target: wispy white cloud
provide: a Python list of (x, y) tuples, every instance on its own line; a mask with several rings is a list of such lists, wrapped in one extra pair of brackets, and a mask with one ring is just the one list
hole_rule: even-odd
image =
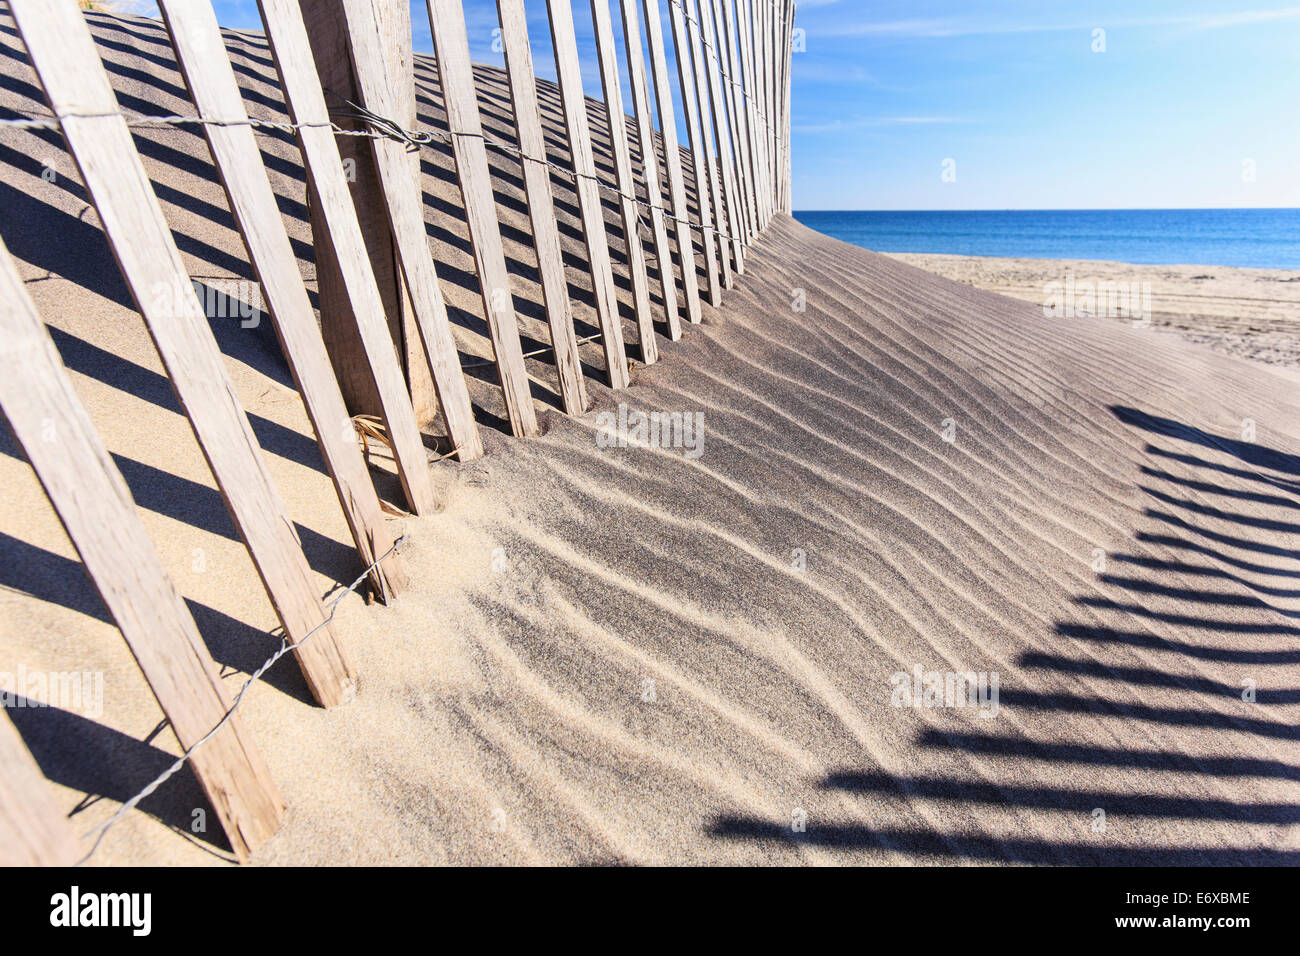
[[(1192, 30), (1208, 30), (1262, 24), (1285, 20), (1300, 19), (1300, 6), (1288, 8), (1148, 17), (1122, 18), (1095, 17), (1085, 23), (986, 21), (967, 18), (920, 18), (852, 23), (840, 22), (825, 32), (839, 36), (893, 36), (915, 38), (939, 38), (982, 35), (998, 35), (1085, 30), (1100, 26), (1110, 29), (1164, 27), (1181, 27)], [(824, 0), (813, 6), (828, 6), (838, 0)], [(801, 10), (810, 5), (806, 0), (800, 6)], [(815, 27), (809, 32), (818, 33), (822, 32)]]
[(975, 122), (971, 119), (937, 116), (898, 116), (896, 117), (861, 117), (833, 120), (825, 123), (796, 125), (794, 131), (806, 134), (840, 133), (845, 131), (878, 127), (920, 125), (965, 124)]

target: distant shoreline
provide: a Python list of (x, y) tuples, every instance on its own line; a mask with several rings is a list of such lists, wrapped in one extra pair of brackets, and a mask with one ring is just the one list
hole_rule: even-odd
[(889, 257), (966, 284), (1043, 306), (1047, 320), (1065, 321), (1074, 313), (1089, 313), (1134, 325), (1145, 316), (1124, 314), (1132, 304), (1134, 312), (1149, 312), (1150, 328), (1208, 345), (1215, 350), (1273, 365), (1300, 368), (1300, 271), (1207, 265), (1144, 265), (1098, 260), (899, 253), (883, 253)]

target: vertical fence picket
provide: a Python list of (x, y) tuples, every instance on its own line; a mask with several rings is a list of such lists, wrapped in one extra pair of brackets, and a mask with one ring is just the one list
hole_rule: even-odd
[[(709, 0), (698, 0), (699, 32), (702, 38), (708, 97), (712, 112), (712, 125), (717, 145), (718, 172), (722, 197), (726, 212), (726, 233), (731, 238), (722, 240), (724, 262), (728, 259), (728, 246), (738, 271), (743, 270), (742, 232), (733, 169), (731, 142), (728, 133), (723, 89), (720, 80), (717, 43)], [(730, 274), (725, 274), (728, 289), (735, 283)]]
[(737, 30), (733, 0), (712, 0), (716, 14), (722, 2), (721, 29), (727, 54), (724, 70), (731, 109), (732, 132), (736, 140), (741, 165), (738, 180), (745, 215), (744, 224), (746, 243), (752, 245), (758, 231), (754, 189), (757, 178), (755, 160), (752, 149), (751, 122), (744, 94)]
[[(356, 439), (352, 433), (349, 416), (268, 179), (251, 126), (241, 124), (247, 116), (213, 9), (205, 4), (160, 0), (160, 8), (199, 117), (220, 121), (203, 127), (230, 205), (262, 287), (281, 346), (301, 394), (363, 566), (369, 566), (394, 543)], [(400, 558), (395, 555), (370, 574), (375, 593), (387, 601), (407, 585)]]
[(663, 142), (666, 169), (688, 320), (692, 325), (702, 322), (695, 255), (681, 161), (674, 102), (668, 69), (659, 4), (659, 0), (641, 0), (646, 22), (646, 35), (651, 61), (651, 74)]
[(620, 0), (626, 56), (637, 130), (637, 137), (651, 220), (651, 225), (669, 336), (674, 341), (681, 337), (681, 323), (672, 256), (663, 204), (663, 192), (653, 123), (636, 0)]
[(575, 334), (572, 310), (565, 273), (537, 92), (536, 82), (523, 0), (497, 0), (502, 42), (521, 157), (520, 161), (544, 301), (550, 329), (561, 395), (567, 413), (576, 416), (584, 414), (588, 403)]
[[(189, 611), (167, 575), (138, 516), (128, 488), (96, 432), (4, 245), (0, 242), (0, 406), (104, 602), (123, 635), (182, 746), (189, 749), (218, 724), (231, 706), (215, 665)], [(278, 829), (285, 806), (262, 756), (238, 717), (233, 715), (192, 757), (192, 765), (240, 859), (245, 858)], [(55, 68), (69, 80), (76, 80), (79, 72), (63, 62), (54, 67), (45, 55), (45, 42), (66, 42), (70, 56), (88, 53), (68, 19), (52, 16), (38, 24), (31, 4), (49, 0), (13, 0), (14, 11), (46, 74)], [(0, 754), (8, 783), (0, 787), (0, 833), (11, 816), (7, 797), (9, 786), (28, 787), (25, 769)], [(61, 838), (48, 830), (39, 840), (51, 852), (65, 852)], [(8, 720), (0, 717), (0, 750), (13, 750)], [(84, 108), (97, 111), (96, 98), (89, 98)], [(95, 89), (83, 68), (87, 92)], [(39, 804), (25, 812), (40, 817)], [(67, 9), (79, 19), (75, 6), (68, 2)], [(99, 61), (82, 59), (82, 67)], [(0, 849), (0, 857), (16, 849)]]
[(746, 89), (754, 110), (756, 143), (758, 160), (758, 175), (756, 186), (760, 212), (760, 228), (765, 230), (769, 219), (767, 177), (769, 167), (766, 146), (766, 123), (761, 93), (761, 68), (762, 46), (755, 0), (738, 0), (742, 10), (742, 28), (747, 36), (748, 58), (749, 64), (746, 82)]
[[(714, 130), (711, 115), (707, 60), (702, 41), (701, 30), (694, 3), (690, 0), (679, 0), (683, 5), (683, 17), (686, 23), (698, 112), (697, 117), (710, 203), (719, 255), (718, 259), (722, 285), (730, 289), (733, 285), (728, 245), (724, 237), (729, 226), (723, 204), (720, 174), (714, 148)], [(720, 291), (714, 305), (720, 305)]]
[(520, 438), (536, 435), (538, 426), (525, 364), (501, 236), (468, 45), (464, 17), (459, 0), (428, 0), (428, 13), (437, 56), (438, 77), (452, 139), (458, 179), (476, 265), (486, 321), (492, 341), (505, 405), (513, 434)]
[(699, 105), (692, 63), (691, 45), (687, 32), (682, 0), (669, 0), (670, 18), (673, 34), (679, 81), (690, 144), (697, 203), (703, 240), (703, 246), (710, 303), (716, 308), (722, 303), (715, 243), (715, 235), (709, 174), (700, 124)]
[(759, 230), (767, 229), (767, 190), (765, 185), (767, 176), (767, 157), (763, 152), (763, 143), (767, 141), (763, 133), (763, 105), (758, 98), (758, 37), (754, 29), (754, 0), (736, 0), (740, 17), (740, 31), (742, 47), (742, 68), (745, 74), (745, 99), (749, 101), (749, 111), (754, 123), (752, 132), (754, 139), (754, 195), (757, 200)]
[(627, 387), (630, 380), (618, 304), (592, 147), (570, 0), (547, 0), (549, 23), (573, 170), (576, 178), (575, 191), (577, 196), (587, 251), (598, 321), (600, 325), (610, 387), (616, 389)]
[(627, 130), (627, 117), (623, 105), (620, 76), (608, 0), (591, 0), (590, 4), (610, 137), (612, 159), (618, 188), (628, 266), (643, 362), (647, 365), (657, 362), (658, 352), (649, 295), (649, 283), (640, 229), (641, 220), (637, 200), (636, 180), (633, 174)]

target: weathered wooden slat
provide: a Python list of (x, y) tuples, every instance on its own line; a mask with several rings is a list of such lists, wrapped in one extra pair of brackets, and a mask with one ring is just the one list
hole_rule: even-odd
[[(337, 135), (335, 143), (349, 178), (349, 189), (393, 340), (407, 381), (417, 424), (421, 429), (437, 423), (441, 409), (393, 240), (380, 176), (368, 138)], [(328, 223), (309, 187), (307, 211), (313, 238), (318, 305), (322, 334), (347, 405), (351, 414), (381, 415), (383, 409), (342, 271), (334, 258)], [(349, 52), (346, 21), (341, 0), (298, 0), (320, 84), (342, 101), (362, 102)], [(390, 118), (405, 129), (416, 125), (412, 23), (409, 0), (374, 0), (386, 32), (386, 66), (399, 103)], [(342, 129), (365, 130), (363, 121), (344, 116), (334, 118)], [(419, 155), (411, 152), (408, 160), (418, 167)]]
[(436, 506), (425, 449), (384, 312), (383, 298), (377, 285), (337, 146), (300, 11), (294, 0), (259, 0), (260, 10), (290, 116), (301, 127), (296, 131), (314, 201), (328, 227), (328, 240), (346, 286), (358, 331), (382, 406), (381, 413), (393, 444), (398, 471), (411, 510), (419, 515), (432, 512)]
[(774, 56), (771, 27), (773, 0), (757, 0), (760, 46), (762, 55), (759, 61), (760, 69), (760, 93), (765, 124), (766, 141), (765, 146), (768, 163), (768, 195), (769, 221), (774, 209), (773, 199), (775, 191), (774, 158), (774, 128), (772, 110), (772, 89), (771, 78)]
[(778, 171), (777, 196), (777, 209), (784, 212), (785, 204), (785, 167), (787, 144), (785, 113), (785, 95), (791, 56), (790, 37), (792, 10), (788, 0), (778, 0), (778, 19), (776, 75), (776, 103)]
[(699, 0), (700, 22), (708, 68), (709, 87), (727, 217), (727, 232), (731, 235), (730, 246), (737, 273), (743, 274), (744, 240), (743, 212), (740, 207), (739, 189), (735, 174), (738, 170), (735, 144), (731, 136), (728, 119), (727, 91), (722, 81), (722, 57), (725, 53), (709, 0)]
[(630, 379), (622, 328), (592, 147), (570, 0), (547, 0), (550, 30), (573, 168), (576, 178), (576, 191), (587, 251), (597, 315), (611, 389), (626, 388)]
[(741, 52), (743, 45), (740, 39), (733, 0), (723, 0), (723, 22), (728, 63), (726, 75), (732, 112), (733, 132), (737, 139), (743, 167), (738, 177), (745, 213), (745, 236), (747, 244), (752, 245), (758, 233), (758, 220), (755, 191), (757, 179), (756, 159), (753, 149), (753, 131), (749, 108), (744, 92)]
[(752, 27), (754, 35), (755, 83), (755, 95), (762, 124), (760, 128), (764, 164), (763, 183), (764, 187), (763, 200), (766, 216), (770, 216), (771, 177), (770, 133), (771, 129), (768, 111), (766, 70), (770, 52), (768, 47), (764, 16), (770, 0), (750, 0), (752, 12)]
[(438, 74), (453, 148), (459, 184), (479, 281), (485, 318), (493, 344), (506, 411), (515, 437), (535, 436), (538, 428), (505, 258), (470, 57), (461, 0), (429, 0), (428, 11), (437, 57)]
[[(236, 525), (246, 543), (291, 643), (296, 644), (326, 619), (323, 607), (292, 523), (272, 483), (260, 449), (237, 398), (219, 350), (123, 118), (84, 19), (71, 0), (14, 0), (10, 6), (29, 54), (126, 279)], [(294, 650), (300, 666), (317, 700), (326, 706), (348, 702), (355, 694), (355, 676), (331, 627), (323, 626), (310, 643)]]
[(766, 101), (767, 123), (767, 158), (772, 167), (768, 176), (771, 192), (769, 200), (774, 214), (776, 210), (776, 152), (777, 148), (776, 127), (776, 0), (762, 0), (763, 10), (763, 44), (766, 54), (763, 58), (764, 97)]
[(722, 283), (728, 289), (734, 286), (728, 242), (723, 238), (729, 227), (723, 196), (723, 186), (720, 165), (722, 135), (715, 128), (712, 116), (712, 93), (709, 75), (708, 55), (703, 43), (702, 26), (694, 0), (683, 0), (687, 5), (687, 26), (690, 39), (701, 130), (702, 143), (708, 175), (710, 194), (718, 240)]
[(781, 119), (781, 130), (785, 136), (785, 165), (782, 171), (785, 177), (785, 216), (793, 212), (794, 195), (793, 190), (790, 145), (790, 122), (793, 116), (791, 99), (794, 74), (794, 0), (787, 0), (785, 7), (789, 20), (785, 34), (785, 111)]
[(526, 15), (522, 0), (497, 0), (502, 42), (521, 156), (521, 165), (543, 295), (552, 341), (561, 395), (567, 413), (576, 416), (585, 414), (588, 403), (578, 350), (557, 222), (542, 125)]
[(758, 214), (757, 226), (760, 232), (766, 228), (768, 220), (766, 197), (767, 193), (767, 162), (764, 148), (765, 138), (761, 105), (758, 98), (758, 88), (756, 58), (757, 52), (754, 25), (753, 6), (751, 0), (736, 0), (738, 7), (738, 21), (741, 40), (743, 83), (751, 121), (752, 145), (755, 156), (755, 195)]
[(663, 204), (663, 195), (658, 155), (654, 132), (654, 121), (651, 109), (637, 4), (637, 0), (620, 0), (626, 57), (637, 129), (638, 144), (650, 210), (651, 224), (669, 335), (672, 340), (680, 339), (681, 323), (672, 256)]
[[(231, 705), (216, 669), (189, 611), (166, 574), (136, 511), (128, 488), (98, 436), (4, 245), (0, 242), (0, 408), (33, 467), (103, 601), (114, 618), (182, 746), (188, 749), (219, 723)], [(243, 860), (278, 829), (285, 804), (259, 751), (237, 715), (192, 756), (192, 765), (238, 856)], [(50, 87), (80, 81), (85, 97), (77, 107), (88, 112), (104, 111), (93, 70), (99, 63), (74, 3), (14, 0), (12, 8), (40, 71), (58, 70), (64, 78)], [(8, 801), (15, 788), (32, 796), (30, 777), (39, 773), (19, 755), (11, 759), (17, 735), (6, 719), (0, 720), (0, 760), (6, 782), (0, 785), (0, 855), (66, 852), (65, 839), (45, 820), (41, 800), (22, 808), (20, 822), (36, 826), (13, 846), (3, 833), (16, 814)], [(49, 43), (63, 44), (76, 61), (50, 64)], [(89, 163), (130, 163), (134, 152), (98, 154)], [(98, 136), (108, 120), (72, 120)], [(72, 105), (60, 96), (56, 111)]]
[(72, 866), (79, 858), (77, 839), (69, 822), (56, 808), (48, 785), (34, 759), (8, 717), (0, 715), (0, 764), (5, 770), (0, 776), (0, 866)]
[(618, 64), (608, 0), (590, 0), (598, 59), (606, 108), (616, 183), (619, 191), (626, 251), (643, 362), (647, 365), (657, 362), (658, 352), (649, 295), (649, 282), (640, 231), (641, 220), (637, 200), (637, 187), (632, 168), (627, 130), (627, 118), (623, 104)]
[[(386, 213), (420, 335), (452, 443), (463, 462), (482, 456), (483, 450), (445, 304), (427, 238), (418, 158), (409, 153), (403, 144), (391, 138), (370, 139), (380, 180)], [(384, 47), (385, 37), (380, 8), (367, 0), (341, 0), (344, 10), (349, 51), (363, 106), (384, 117), (399, 115), (405, 91), (392, 89)]]
[(721, 290), (716, 252), (709, 170), (705, 160), (706, 151), (701, 131), (699, 101), (696, 91), (690, 40), (687, 33), (682, 0), (670, 0), (669, 7), (683, 108), (687, 122), (706, 268), (706, 278), (710, 302), (715, 308), (721, 305)]
[(673, 95), (669, 75), (658, 0), (642, 0), (651, 65), (651, 74), (663, 143), (666, 169), (688, 320), (693, 325), (702, 321), (695, 254), (680, 155)]
[[(203, 127), (231, 208), (260, 281), (281, 346), (301, 394), (363, 566), (390, 550), (395, 540), (386, 525), (380, 503), (352, 429), (349, 416), (268, 179), (251, 126), (224, 124), (244, 122), (247, 116), (212, 6), (190, 0), (160, 0), (160, 8), (199, 117), (223, 122)], [(385, 603), (406, 587), (406, 579), (400, 558), (395, 554), (370, 574), (374, 591)]]

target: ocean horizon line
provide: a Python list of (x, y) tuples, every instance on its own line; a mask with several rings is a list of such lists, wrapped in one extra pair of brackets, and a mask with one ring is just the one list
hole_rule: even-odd
[(931, 213), (997, 213), (1020, 212), (1234, 212), (1257, 211), (1300, 211), (1300, 206), (1271, 206), (1141, 207), (1118, 206), (1114, 207), (1020, 207), (965, 209), (894, 209), (890, 208), (862, 209), (796, 208), (792, 214), (797, 216), (802, 213), (889, 213), (908, 214)]
[(1028, 259), (1107, 261), (1156, 266), (1185, 265), (1300, 270), (1300, 209), (1289, 207), (1228, 208), (993, 210), (794, 210), (797, 221), (826, 235), (876, 252)]

